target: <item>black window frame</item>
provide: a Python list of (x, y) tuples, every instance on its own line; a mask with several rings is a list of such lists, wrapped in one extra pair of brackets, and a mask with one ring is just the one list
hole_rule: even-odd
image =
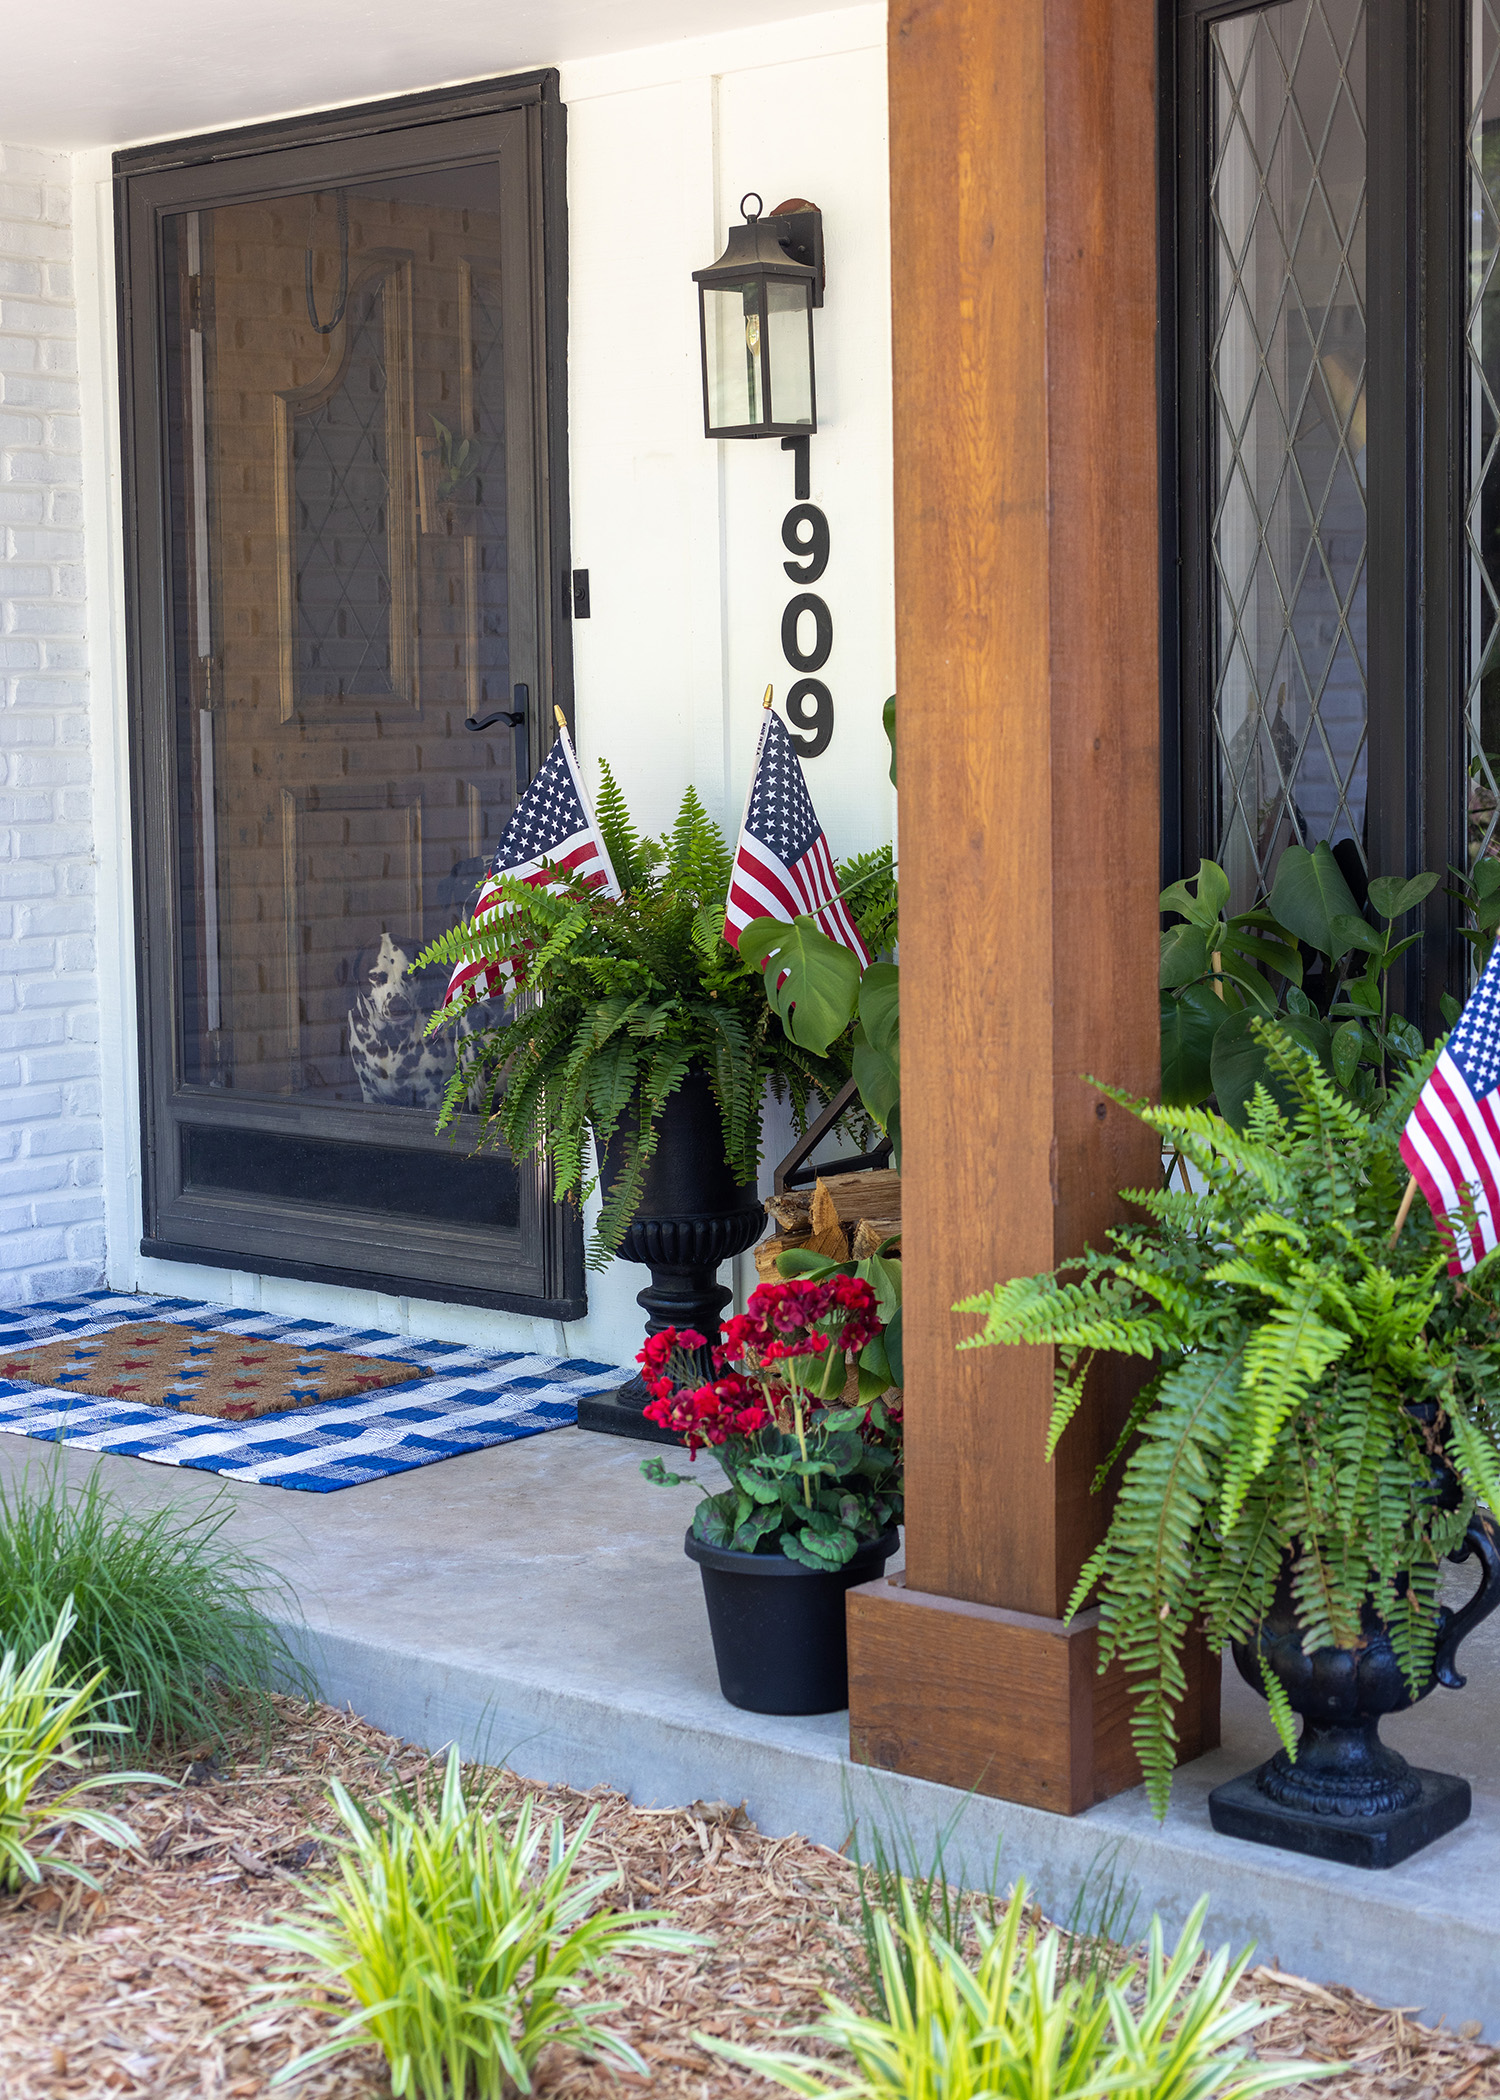
[[(567, 254), (565, 114), (556, 70), (548, 69), (156, 144), (114, 156), (123, 494), (143, 1193), (143, 1254), (571, 1321), (586, 1313), (582, 1224), (575, 1205), (553, 1203), (546, 1160), (519, 1164), (519, 1227), (510, 1231), (183, 1186), (183, 1129), (200, 1124), (314, 1138), (353, 1137), (339, 1110), (269, 1097), (226, 1097), (181, 1079), (176, 747), (172, 669), (172, 565), (167, 495), (166, 374), (161, 222), (164, 215), (305, 186), (310, 172), (332, 183), (421, 166), (427, 127), (466, 125), (521, 112), (525, 133), (501, 125), (513, 177), (524, 164), (532, 371), (531, 435), (536, 505), (536, 674), (529, 697), (529, 750), (548, 748), (555, 704), (573, 721), (566, 387)], [(451, 1143), (432, 1134), (430, 1114), (416, 1110), (382, 1117), (381, 1145), (430, 1153)], [(299, 148), (295, 179), (278, 183), (269, 156)]]
[[(1464, 107), (1467, 34), (1461, 0), (1367, 0), (1369, 178), (1367, 236), (1369, 423), (1385, 440), (1369, 452), (1368, 624), (1369, 740), (1366, 840), (1371, 874), (1466, 866), (1463, 601)], [(1214, 630), (1209, 522), (1213, 480), (1208, 379), (1212, 254), (1208, 192), (1211, 128), (1209, 31), (1216, 22), (1261, 11), (1273, 0), (1163, 0), (1158, 24), (1161, 359), (1163, 885), (1193, 872), (1215, 844), (1216, 770), (1210, 716)], [(1407, 953), (1404, 1010), (1435, 1033), (1441, 994), (1464, 990), (1470, 957), (1444, 884), (1426, 901), (1421, 944)]]

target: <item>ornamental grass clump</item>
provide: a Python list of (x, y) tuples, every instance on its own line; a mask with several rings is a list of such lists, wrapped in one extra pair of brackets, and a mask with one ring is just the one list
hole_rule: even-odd
[[(17, 1650), (8, 1646), (0, 1660), (0, 1888), (11, 1892), (26, 1882), (38, 1883), (45, 1869), (97, 1888), (97, 1882), (83, 1865), (51, 1849), (37, 1849), (37, 1837), (72, 1827), (122, 1849), (136, 1849), (137, 1838), (128, 1824), (105, 1810), (81, 1805), (81, 1795), (103, 1786), (150, 1779), (155, 1775), (92, 1770), (96, 1752), (110, 1737), (126, 1733), (124, 1725), (101, 1712), (105, 1672), (99, 1669), (81, 1683), (71, 1682), (62, 1656), (75, 1622), (71, 1600), (64, 1600), (48, 1639), (22, 1663)], [(81, 1771), (87, 1775), (60, 1789), (47, 1785), (58, 1771)]]
[[(1413, 1699), (1431, 1686), (1440, 1618), (1437, 1591), (1443, 1558), (1461, 1555), (1477, 1500), (1500, 1508), (1500, 1267), (1487, 1261), (1462, 1282), (1448, 1275), (1449, 1248), (1423, 1204), (1392, 1238), (1407, 1171), (1397, 1146), (1434, 1052), (1373, 1105), (1352, 1101), (1313, 1056), (1271, 1023), (1258, 1027), (1275, 1091), (1258, 1085), (1241, 1130), (1207, 1110), (1156, 1108), (1103, 1088), (1189, 1162), (1199, 1186), (1124, 1191), (1144, 1216), (1054, 1273), (1012, 1280), (961, 1304), (985, 1324), (964, 1346), (1048, 1344), (1057, 1350), (1056, 1396), (1047, 1447), (1049, 1457), (1080, 1406), (1091, 1364), (1100, 1353), (1138, 1357), (1151, 1366), (1096, 1488), (1124, 1461), (1108, 1531), (1081, 1574), (1066, 1610), (1072, 1615), (1097, 1590), (1101, 1664), (1123, 1661), (1133, 1703), (1132, 1731), (1157, 1815), (1167, 1809), (1189, 1632), (1252, 1648), (1286, 1571), (1305, 1650), (1359, 1647), (1367, 1599), (1385, 1624)], [(1296, 1756), (1295, 1724), (1284, 1687), (1262, 1664), (1263, 1684), (1287, 1755)]]
[[(645, 1417), (683, 1437), (691, 1457), (711, 1448), (729, 1483), (724, 1492), (704, 1497), (693, 1515), (692, 1534), (709, 1545), (750, 1553), (778, 1553), (818, 1570), (843, 1567), (863, 1543), (879, 1538), (901, 1519), (901, 1410), (882, 1397), (891, 1386), (883, 1350), (877, 1371), (866, 1368), (882, 1333), (881, 1297), (866, 1278), (836, 1272), (820, 1280), (803, 1278), (758, 1287), (745, 1312), (725, 1324), (722, 1341), (708, 1353), (714, 1376), (702, 1380), (705, 1338), (690, 1330), (667, 1329), (650, 1338), (637, 1358), (652, 1398)], [(643, 1462), (645, 1477), (663, 1485), (688, 1484), (693, 1477), (668, 1471), (658, 1457)]]
[(75, 1490), (58, 1462), (24, 1472), (17, 1482), (0, 1488), (0, 1638), (25, 1653), (47, 1640), (67, 1599), (73, 1608), (62, 1650), (62, 1667), (74, 1676), (97, 1672), (103, 1708), (119, 1726), (103, 1738), (118, 1756), (126, 1745), (158, 1744), (170, 1752), (204, 1740), (221, 1743), (231, 1722), (271, 1726), (276, 1711), (268, 1693), (276, 1687), (306, 1688), (306, 1676), (267, 1610), (295, 1615), (292, 1596), (260, 1562), (224, 1538), (234, 1504), (222, 1493), (195, 1511), (170, 1504), (145, 1512), (124, 1505), (105, 1489), (96, 1470)]
[(1160, 1919), (1153, 1918), (1144, 1963), (1111, 1977), (1098, 1968), (1081, 1977), (1068, 1975), (1060, 1934), (1031, 1928), (1025, 1883), (1017, 1885), (999, 1921), (972, 1919), (978, 1954), (972, 1963), (923, 1916), (908, 1887), (901, 1888), (899, 1922), (882, 1912), (875, 1919), (883, 2005), (869, 2013), (826, 1992), (824, 2017), (800, 2033), (853, 2058), (853, 2074), (809, 2056), (751, 2050), (698, 2034), (699, 2045), (811, 2100), (1089, 2100), (1108, 2094), (1128, 2100), (1242, 2100), (1346, 2067), (1258, 2061), (1241, 2040), (1278, 2010), (1234, 1998), (1250, 1953), (1231, 1961), (1227, 1948), (1205, 1958), (1200, 1933), (1208, 1899), (1199, 1902), (1170, 1957), (1165, 1951)]
[(529, 1797), (518, 1809), (492, 1785), (468, 1802), (456, 1749), (449, 1754), (437, 1803), (392, 1798), (366, 1813), (336, 1781), (330, 1792), (345, 1834), (336, 1840), (338, 1875), (328, 1886), (309, 1886), (302, 1912), (240, 1936), (286, 1957), (268, 1991), (280, 2010), (336, 2008), (342, 1998), (356, 2001), (325, 2042), (280, 2070), (272, 2084), (288, 2083), (315, 2065), (373, 2042), (381, 2046), (396, 2100), (497, 2100), (532, 2089), (532, 2073), (543, 2050), (553, 2044), (616, 2060), (644, 2076), (647, 2067), (633, 2048), (601, 2022), (616, 2003), (579, 1998), (578, 1986), (628, 1953), (689, 1951), (705, 1944), (699, 1937), (663, 1926), (657, 1912), (619, 1913), (601, 1906), (619, 1872), (574, 1878), (598, 1813), (592, 1809), (568, 1843), (559, 1817), (535, 1824)]

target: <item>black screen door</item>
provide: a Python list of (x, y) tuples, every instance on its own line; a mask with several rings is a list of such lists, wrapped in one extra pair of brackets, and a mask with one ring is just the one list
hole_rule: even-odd
[(549, 1205), (541, 1172), (432, 1134), (443, 1091), (464, 1057), (463, 1031), (426, 1032), (446, 974), (415, 969), (417, 953), (470, 902), (569, 681), (557, 580), (565, 571), (559, 405), (549, 400), (548, 373), (560, 369), (561, 114), (549, 76), (120, 158), (119, 190), (126, 251), (128, 452), (135, 531), (134, 665), (149, 1252), (568, 1314), (582, 1309), (575, 1229)]

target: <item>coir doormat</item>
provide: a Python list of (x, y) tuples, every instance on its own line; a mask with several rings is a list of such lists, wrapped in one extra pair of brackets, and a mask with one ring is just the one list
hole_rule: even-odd
[[(328, 1492), (573, 1424), (578, 1396), (623, 1384), (626, 1372), (598, 1361), (515, 1351), (494, 1351), (195, 1301), (98, 1292), (22, 1309), (0, 1309), (0, 1367), (33, 1357), (25, 1383), (9, 1367), (0, 1369), (0, 1431), (293, 1489)], [(36, 1350), (60, 1348), (71, 1361), (81, 1346), (142, 1325), (180, 1332), (185, 1352), (193, 1341), (219, 1340), (230, 1350), (260, 1351), (275, 1343), (329, 1376), (330, 1359), (372, 1366), (395, 1381), (331, 1397), (290, 1400), (283, 1409), (236, 1419), (211, 1417), (182, 1404), (96, 1394), (76, 1383), (36, 1385)]]
[(93, 1336), (52, 1341), (41, 1346), (0, 1355), (0, 1378), (234, 1421), (249, 1420), (410, 1382), (415, 1370), (425, 1374), (430, 1367), (217, 1332), (157, 1321), (126, 1323)]

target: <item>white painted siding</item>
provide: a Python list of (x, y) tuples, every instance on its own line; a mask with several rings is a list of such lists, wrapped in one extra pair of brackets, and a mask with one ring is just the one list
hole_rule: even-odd
[(0, 144), (0, 833), (0, 1304), (24, 1303), (95, 1286), (103, 1281), (104, 1257), (97, 993), (94, 946), (95, 852), (91, 809), (79, 413), (68, 156)]

